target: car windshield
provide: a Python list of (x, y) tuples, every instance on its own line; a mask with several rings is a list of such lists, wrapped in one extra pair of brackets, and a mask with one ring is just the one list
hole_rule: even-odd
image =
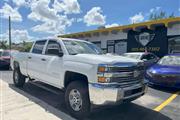
[(141, 55), (137, 54), (126, 54), (128, 53), (121, 55), (129, 58), (137, 59), (141, 59), (140, 58)]
[(4, 51), (3, 53), (2, 51), (2, 56), (10, 56), (10, 53), (6, 51)]
[(95, 45), (96, 44), (80, 41), (67, 40), (63, 40), (63, 42), (67, 50), (70, 55), (83, 54), (102, 54), (102, 52), (100, 48)]
[(180, 56), (164, 56), (158, 63), (158, 64), (163, 65), (167, 65), (180, 66)]

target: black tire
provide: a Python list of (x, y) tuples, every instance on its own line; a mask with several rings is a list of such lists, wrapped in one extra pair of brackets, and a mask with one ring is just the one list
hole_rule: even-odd
[[(80, 81), (74, 81), (70, 83), (67, 87), (65, 94), (65, 100), (67, 108), (73, 117), (81, 119), (79, 118), (82, 118), (87, 117), (90, 113), (90, 102), (89, 98), (88, 87), (87, 83)], [(80, 94), (82, 102), (82, 103), (81, 107), (79, 111), (75, 111), (71, 106), (69, 96), (70, 98), (70, 92), (74, 90), (77, 90)]]
[(23, 87), (24, 86), (26, 77), (23, 75), (21, 73), (19, 68), (14, 68), (13, 73), (13, 81), (15, 86), (18, 87)]

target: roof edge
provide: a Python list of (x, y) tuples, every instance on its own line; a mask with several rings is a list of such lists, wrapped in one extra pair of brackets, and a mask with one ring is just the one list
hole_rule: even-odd
[(108, 28), (100, 29), (91, 30), (83, 32), (79, 32), (68, 34), (62, 35), (58, 35), (58, 37), (71, 37), (81, 35), (90, 34), (100, 32), (102, 32), (116, 30), (122, 30), (120, 31), (131, 29), (135, 30), (136, 28), (141, 27), (148, 27), (146, 28), (150, 29), (155, 25), (163, 24), (164, 25), (167, 27), (170, 23), (173, 23), (180, 22), (180, 17), (177, 17), (173, 18), (169, 18), (157, 20), (153, 20), (145, 22), (138, 23), (126, 25), (113, 27)]

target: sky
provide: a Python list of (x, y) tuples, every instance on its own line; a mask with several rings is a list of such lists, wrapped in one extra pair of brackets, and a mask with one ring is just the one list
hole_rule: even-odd
[(97, 29), (100, 26), (110, 27), (148, 21), (149, 16), (152, 12), (156, 12), (165, 11), (169, 15), (173, 13), (176, 16), (180, 16), (180, 0), (0, 0), (0, 40), (8, 40), (8, 17), (11, 16), (12, 26), (12, 42), (18, 43), (24, 41), (30, 41), (59, 35), (73, 33)]

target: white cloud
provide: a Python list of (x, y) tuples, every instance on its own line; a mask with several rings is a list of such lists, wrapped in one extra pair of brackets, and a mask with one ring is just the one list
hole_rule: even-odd
[(104, 25), (106, 23), (105, 18), (106, 20), (106, 16), (102, 15), (102, 11), (103, 12), (100, 7), (94, 7), (89, 11), (88, 11), (86, 15), (84, 17), (84, 22), (88, 25), (86, 26), (97, 25)]
[(67, 19), (69, 18), (65, 15), (62, 15), (58, 14), (57, 10), (54, 9), (49, 7), (50, 1), (48, 0), (41, 1), (43, 0), (39, 1), (35, 1), (31, 3), (31, 11), (32, 11), (28, 16), (28, 18), (33, 20), (34, 21), (38, 21), (42, 22), (42, 23), (31, 28), (35, 32), (44, 32), (54, 34), (58, 33), (59, 34), (63, 34), (65, 31), (67, 27), (71, 26), (72, 22), (72, 19)]
[(12, 0), (14, 4), (15, 3), (18, 7), (23, 6), (25, 6), (29, 3), (27, 1), (23, 0)]
[(106, 28), (115, 27), (119, 26), (119, 24), (115, 23), (111, 24), (109, 24), (105, 25)]
[(20, 13), (19, 13), (17, 8), (12, 8), (9, 4), (5, 3), (5, 4), (2, 8), (1, 10), (0, 8), (1, 17), (7, 19), (8, 19), (9, 16), (11, 16), (11, 20), (13, 21), (20, 22), (22, 21), (22, 17)]
[[(12, 29), (11, 31), (12, 41), (13, 43), (17, 43), (25, 41), (32, 41), (30, 40), (34, 37), (29, 36), (29, 34), (27, 30)], [(9, 33), (7, 30), (5, 33), (1, 34), (0, 35), (1, 40), (9, 40)]]
[(180, 8), (178, 10), (180, 13)]
[(60, 12), (64, 12), (66, 14), (70, 14), (75, 13), (73, 14), (80, 13), (81, 9), (80, 11), (80, 6), (77, 0), (54, 0), (54, 2), (53, 6), (56, 11)]
[(83, 18), (77, 18), (77, 22), (82, 22), (83, 20)]
[(154, 8), (152, 8), (150, 9), (150, 13), (155, 12), (157, 12), (162, 8), (158, 6)]
[(137, 14), (136, 14), (133, 16), (129, 18), (131, 23), (138, 23), (143, 21), (144, 19), (144, 17), (141, 12)]
[(48, 6), (50, 1), (48, 0), (41, 1), (43, 0), (39, 1), (35, 1), (31, 3), (31, 11), (32, 11), (28, 16), (28, 18), (36, 21), (49, 21), (47, 20), (52, 19), (57, 20), (57, 18), (56, 11), (53, 9), (49, 8), (49, 6)]
[(64, 16), (60, 16), (62, 17), (59, 17), (57, 21), (51, 20), (45, 22), (39, 25), (34, 26), (32, 29), (34, 32), (45, 32), (53, 34), (59, 33), (57, 34), (64, 34), (67, 26), (68, 28), (72, 23), (70, 22), (72, 21), (66, 18), (68, 17)]

